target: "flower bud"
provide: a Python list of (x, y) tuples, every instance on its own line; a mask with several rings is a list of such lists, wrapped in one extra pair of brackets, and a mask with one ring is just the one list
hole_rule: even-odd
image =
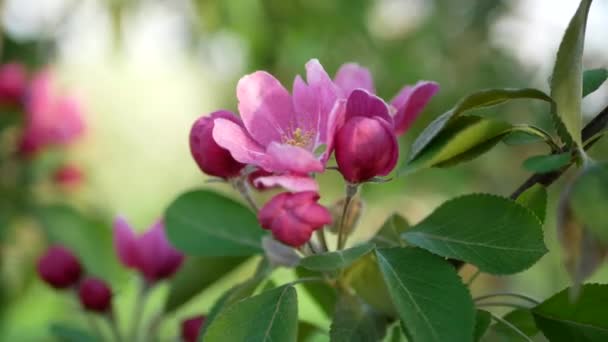
[(281, 193), (272, 198), (260, 211), (258, 215), (259, 222), (264, 229), (271, 230), (275, 238), (283, 243), (294, 247), (298, 247), (310, 240), (313, 231), (321, 228), (325, 225), (331, 223), (332, 219), (329, 210), (317, 203), (319, 196), (317, 192), (310, 191), (295, 193)]
[(25, 68), (20, 63), (8, 63), (0, 67), (0, 104), (5, 105), (18, 105), (21, 101), (23, 97), (27, 82), (27, 74)]
[(206, 320), (206, 316), (201, 315), (195, 316), (182, 321), (181, 326), (181, 337), (184, 342), (196, 342), (203, 326)]
[(96, 278), (90, 277), (83, 280), (80, 285), (78, 292), (81, 304), (86, 310), (101, 313), (105, 313), (109, 311), (111, 307), (112, 293), (108, 285), (103, 280)]
[(377, 176), (385, 176), (395, 167), (398, 157), (398, 144), (393, 129), (392, 119), (389, 114), (387, 106), (381, 99), (362, 90), (358, 89), (351, 93), (348, 99), (344, 123), (337, 131), (335, 137), (335, 155), (339, 170), (347, 181), (354, 184), (367, 181)]
[(190, 148), (192, 156), (199, 167), (206, 174), (226, 179), (237, 176), (245, 165), (238, 162), (232, 157), (229, 151), (219, 146), (215, 141), (212, 134), (214, 125), (214, 120), (218, 118), (226, 119), (241, 125), (240, 119), (230, 112), (226, 111), (217, 111), (208, 116), (200, 117), (193, 125), (190, 132)]
[(67, 164), (62, 166), (55, 170), (53, 174), (53, 181), (58, 185), (63, 188), (68, 189), (73, 189), (77, 187), (82, 182), (83, 178), (83, 174), (81, 170), (76, 166), (71, 164)]
[(82, 273), (82, 268), (78, 260), (70, 251), (63, 247), (59, 246), (52, 246), (47, 251), (38, 261), (37, 269), (40, 277), (51, 286), (57, 289), (64, 289), (73, 286), (79, 281)]

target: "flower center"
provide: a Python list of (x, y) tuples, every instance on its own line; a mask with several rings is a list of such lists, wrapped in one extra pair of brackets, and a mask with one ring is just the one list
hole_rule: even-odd
[(310, 146), (314, 133), (311, 131), (306, 132), (300, 128), (296, 128), (290, 137), (285, 136), (282, 138), (282, 142), (290, 145), (305, 148)]

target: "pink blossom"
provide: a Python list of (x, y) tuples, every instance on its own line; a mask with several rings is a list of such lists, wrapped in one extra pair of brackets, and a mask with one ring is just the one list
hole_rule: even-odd
[(314, 59), (306, 63), (307, 83), (299, 75), (294, 82), (292, 95), (271, 75), (263, 71), (258, 71), (242, 78), (237, 85), (238, 106), (244, 127), (225, 119), (216, 119), (213, 136), (218, 145), (226, 148), (237, 161), (246, 164), (251, 164), (274, 174), (267, 177), (260, 177), (256, 181), (268, 187), (279, 185), (293, 191), (317, 190), (317, 183), (308, 177), (310, 173), (323, 171), (326, 163), (333, 149), (333, 138), (337, 123), (344, 109), (344, 101), (339, 100), (339, 91), (318, 61)]
[(27, 72), (22, 64), (12, 62), (14, 63), (8, 63), (0, 66), (0, 104), (5, 105), (14, 106), (20, 104), (24, 94), (27, 82)]
[(169, 244), (164, 231), (164, 225), (161, 220), (151, 226), (146, 232), (139, 236), (136, 236), (133, 230), (126, 220), (121, 217), (116, 217), (114, 224), (114, 245), (120, 260), (126, 267), (138, 270), (150, 284), (163, 279), (171, 277), (179, 268), (183, 260), (183, 255)]
[(242, 121), (231, 112), (222, 110), (211, 113), (209, 116), (204, 116), (200, 118), (193, 124), (190, 134), (190, 148), (192, 156), (199, 167), (204, 173), (214, 176), (227, 179), (237, 176), (245, 165), (234, 160), (228, 151), (217, 144), (213, 138), (212, 133), (214, 126), (214, 121), (219, 118), (228, 120), (242, 127)]
[(83, 133), (85, 127), (83, 119), (83, 112), (80, 103), (74, 98), (67, 95), (57, 94), (50, 71), (42, 71), (34, 77), (29, 87), (26, 102), (26, 121), (21, 143), (20, 151), (23, 155), (30, 156), (35, 154), (45, 147), (56, 145), (66, 145), (72, 142)]
[(319, 197), (318, 193), (310, 191), (305, 192), (291, 193), (284, 192), (275, 196), (260, 210), (258, 216), (259, 222), (264, 229), (271, 230), (273, 235), (277, 240), (294, 247), (298, 247), (309, 241), (313, 232), (332, 222), (332, 218), (328, 209), (317, 203)]
[[(407, 85), (402, 88), (390, 103), (390, 110), (394, 115), (394, 130), (397, 135), (401, 135), (406, 132), (431, 99), (439, 91), (439, 86), (436, 82), (428, 81), (420, 81), (413, 85)], [(355, 63), (345, 63), (338, 71), (334, 79), (335, 84), (340, 88), (342, 97), (348, 97), (354, 89), (363, 89), (371, 93), (375, 93), (372, 76), (369, 70)]]
[(344, 124), (340, 126), (336, 134), (336, 142), (335, 151), (338, 168), (346, 180), (352, 183), (358, 183), (370, 180), (374, 177), (387, 175), (396, 165), (399, 151), (396, 137), (393, 131), (393, 119), (390, 115), (388, 107), (383, 100), (362, 89), (356, 89), (350, 93), (347, 103)]

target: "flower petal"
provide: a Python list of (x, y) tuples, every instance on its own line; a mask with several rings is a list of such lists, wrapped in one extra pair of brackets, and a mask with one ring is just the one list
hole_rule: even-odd
[(126, 267), (133, 268), (137, 268), (139, 264), (136, 237), (131, 227), (126, 220), (121, 216), (117, 216), (113, 225), (113, 237), (114, 247), (117, 253), (119, 259)]
[(237, 86), (237, 97), (239, 101), (238, 108), (245, 126), (252, 137), (261, 145), (266, 146), (271, 142), (276, 141), (280, 141), (291, 133), (295, 129), (296, 119), (291, 97), (287, 90), (271, 75), (266, 72), (261, 71), (257, 71), (240, 79)]
[(267, 188), (271, 187), (280, 186), (291, 192), (312, 191), (318, 192), (319, 188), (317, 182), (313, 179), (309, 177), (294, 175), (275, 175), (273, 176), (269, 176), (259, 177), (254, 180), (255, 186), (262, 186)]
[(335, 102), (334, 107), (330, 113), (328, 118), (327, 131), (326, 149), (321, 155), (321, 162), (325, 165), (330, 156), (334, 149), (335, 134), (339, 127), (343, 126), (346, 108), (346, 100), (342, 99)]
[(306, 64), (307, 78), (307, 85), (298, 75), (294, 81), (293, 90), (293, 100), (297, 118), (297, 126), (306, 132), (315, 132), (313, 145), (313, 149), (327, 142), (327, 128), (328, 118), (336, 100), (338, 99), (339, 91), (330, 78), (317, 59), (312, 59)]
[(280, 173), (287, 172), (299, 174), (307, 174), (313, 172), (321, 172), (325, 169), (322, 164), (313, 154), (313, 153), (303, 148), (295, 146), (273, 142), (268, 147), (266, 151), (268, 159), (266, 161), (267, 171), (277, 172)]
[(335, 84), (342, 90), (344, 97), (348, 97), (352, 91), (358, 88), (365, 89), (371, 93), (375, 93), (373, 79), (369, 70), (356, 63), (346, 63), (341, 66), (337, 72), (334, 79)]
[(393, 118), (390, 116), (387, 104), (380, 98), (362, 89), (356, 89), (349, 95), (346, 106), (345, 119), (346, 120), (356, 116), (361, 116), (373, 118), (379, 118), (383, 119), (388, 123), (393, 124)]
[(214, 119), (213, 138), (218, 145), (228, 150), (234, 159), (241, 163), (262, 166), (263, 162), (265, 159), (265, 152), (261, 146), (248, 135), (244, 128), (233, 121), (221, 118)]
[(400, 135), (406, 132), (430, 100), (439, 90), (439, 86), (437, 83), (430, 81), (420, 81), (414, 86), (405, 86), (391, 102), (391, 103), (397, 110), (394, 119), (394, 129), (396, 134)]

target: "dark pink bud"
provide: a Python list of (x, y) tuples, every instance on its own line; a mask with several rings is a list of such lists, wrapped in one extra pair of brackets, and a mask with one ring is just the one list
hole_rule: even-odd
[(51, 246), (46, 252), (38, 261), (37, 269), (40, 277), (51, 286), (57, 289), (64, 289), (75, 285), (80, 279), (82, 272), (82, 268), (77, 258), (68, 250), (61, 246)]
[(80, 285), (78, 292), (81, 304), (86, 310), (101, 313), (105, 313), (109, 311), (111, 307), (112, 293), (108, 285), (103, 280), (96, 278), (90, 277), (83, 280)]
[(201, 315), (195, 316), (185, 320), (181, 324), (181, 337), (184, 342), (196, 342), (203, 326), (206, 320), (206, 316)]
[(53, 175), (53, 180), (55, 183), (63, 188), (72, 189), (78, 186), (82, 182), (83, 178), (83, 174), (81, 170), (76, 166), (71, 164), (67, 164), (58, 168)]
[(331, 223), (332, 219), (329, 210), (317, 203), (319, 196), (317, 192), (310, 191), (295, 193), (281, 193), (272, 198), (260, 211), (258, 215), (259, 222), (264, 229), (271, 230), (275, 238), (283, 243), (294, 247), (298, 247), (310, 240), (313, 231), (321, 228), (325, 225)]
[(0, 67), (0, 104), (7, 105), (18, 105), (21, 101), (23, 97), (27, 82), (27, 73), (23, 65), (16, 63), (8, 63)]
[(210, 115), (199, 118), (193, 125), (190, 132), (190, 146), (191, 154), (201, 170), (206, 174), (222, 178), (229, 178), (237, 176), (245, 165), (238, 162), (232, 157), (229, 151), (219, 146), (213, 138), (212, 134), (214, 125), (214, 120), (218, 118), (226, 119), (242, 125), (241, 120), (232, 113), (228, 111), (216, 111)]
[(351, 183), (358, 183), (370, 180), (374, 177), (387, 175), (395, 167), (398, 157), (398, 145), (393, 128), (393, 124), (386, 105), (381, 99), (362, 90), (358, 89), (351, 93), (348, 99), (344, 123), (338, 130), (335, 137), (335, 154), (338, 167), (344, 178)]

